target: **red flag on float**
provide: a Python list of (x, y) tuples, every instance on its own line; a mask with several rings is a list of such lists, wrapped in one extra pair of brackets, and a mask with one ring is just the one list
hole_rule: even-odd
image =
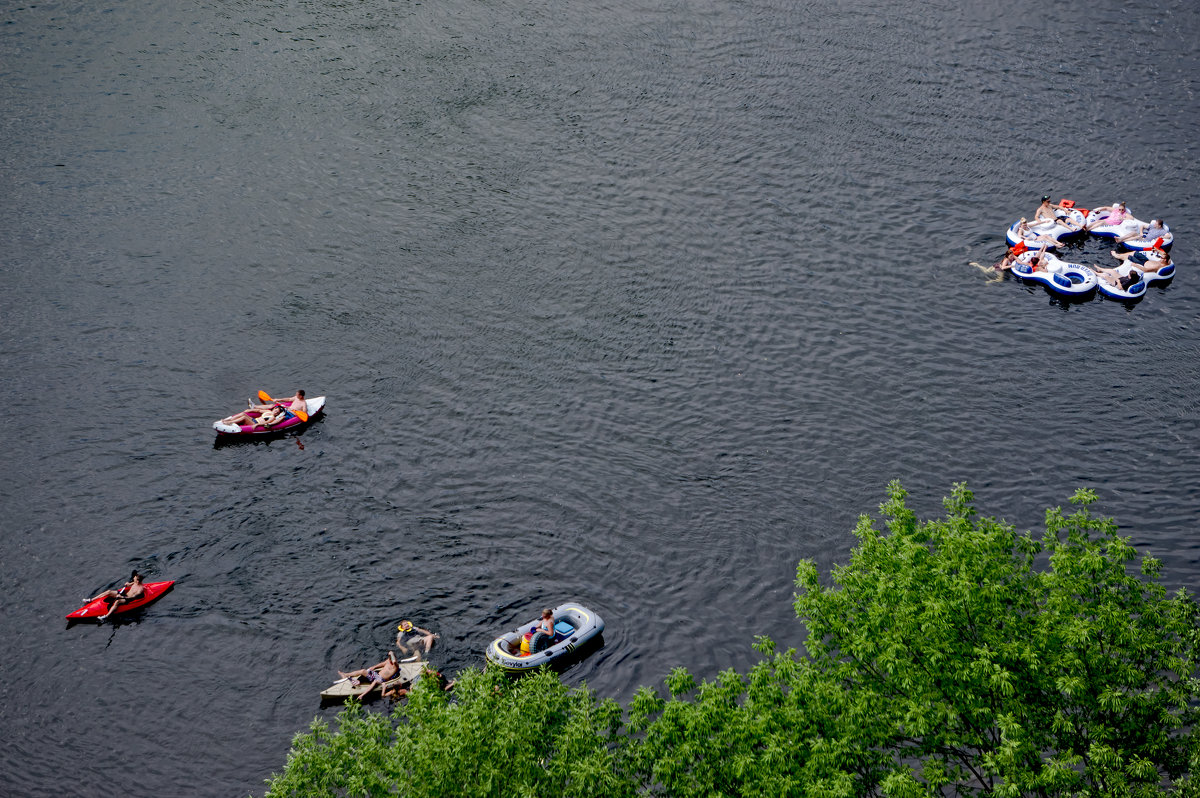
[(1155, 241), (1151, 248), (1157, 249), (1162, 247), (1164, 240), (1161, 236), (1155, 240)]

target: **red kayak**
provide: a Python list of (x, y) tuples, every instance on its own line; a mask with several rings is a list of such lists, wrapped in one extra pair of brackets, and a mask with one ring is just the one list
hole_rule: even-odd
[[(144, 583), (144, 594), (140, 597), (117, 607), (115, 615), (137, 609), (157, 599), (172, 587), (174, 580), (170, 581)], [(67, 620), (97, 619), (106, 614), (110, 605), (106, 599), (100, 598), (86, 604), (79, 609), (65, 616)]]

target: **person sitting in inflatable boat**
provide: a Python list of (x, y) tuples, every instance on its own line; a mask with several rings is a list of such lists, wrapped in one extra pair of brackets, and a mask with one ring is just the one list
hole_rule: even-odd
[[(1079, 212), (1074, 211), (1074, 202), (1066, 199), (1059, 203), (1051, 203), (1049, 195), (1043, 195), (1041, 203), (1035, 211), (1032, 224), (1036, 226), (1046, 227), (1042, 223), (1047, 222), (1064, 227), (1066, 231), (1056, 234), (1055, 238), (1080, 232), (1085, 228), (1083, 222), (1077, 222), (1072, 219), (1071, 214)], [(1079, 213), (1080, 219), (1084, 217)], [(1053, 226), (1048, 229), (1053, 231)]]
[(553, 643), (555, 638), (554, 615), (551, 609), (547, 608), (542, 611), (541, 621), (532, 629), (533, 635), (530, 641), (530, 653), (538, 653)]
[[(1016, 234), (1022, 240), (1028, 243), (1039, 244), (1043, 243), (1049, 246), (1058, 246), (1060, 242), (1057, 238), (1051, 235), (1034, 231), (1024, 218), (1020, 218), (1016, 228)], [(1056, 219), (1054, 223), (1065, 222), (1065, 220)], [(1046, 224), (1034, 222), (1036, 224)]]
[(285, 408), (294, 415), (296, 410), (306, 410), (307, 404), (305, 397), (305, 391), (299, 388), (293, 396), (284, 398), (277, 398), (273, 400), (274, 405)]
[(1063, 209), (1062, 204), (1051, 204), (1049, 195), (1044, 195), (1041, 199), (1040, 205), (1035, 209), (1035, 213), (1033, 217), (1035, 223), (1041, 221), (1054, 221), (1057, 217), (1055, 211)]
[(1041, 203), (1033, 213), (1033, 223), (1044, 222), (1056, 222), (1076, 233), (1085, 227), (1070, 220), (1069, 212), (1075, 208), (1075, 199), (1063, 199), (1062, 202), (1054, 203), (1050, 202), (1050, 194), (1043, 194)]
[(1131, 266), (1125, 265), (1112, 268), (1104, 268), (1095, 263), (1092, 268), (1098, 279), (1111, 286), (1118, 287), (1123, 291), (1127, 291), (1142, 279), (1141, 273)]
[(1049, 259), (1047, 256), (1047, 248), (1044, 244), (1043, 247), (1028, 260), (1028, 264), (1031, 268), (1031, 272), (1044, 271), (1049, 271), (1048, 264)]
[[(1129, 219), (1133, 218), (1133, 214), (1128, 211), (1124, 202), (1116, 202), (1109, 206), (1101, 206), (1092, 210), (1094, 217), (1092, 224), (1086, 227), (1089, 231), (1097, 227), (1117, 226)], [(1104, 216), (1098, 215), (1106, 211)]]
[(1169, 230), (1162, 219), (1153, 219), (1148, 223), (1138, 222), (1138, 229), (1116, 239), (1115, 244), (1124, 244), (1128, 241), (1143, 241), (1158, 242), (1159, 247), (1163, 245), (1159, 240), (1164, 240), (1169, 234)]
[(1130, 263), (1137, 264), (1137, 268), (1144, 272), (1151, 273), (1156, 273), (1171, 264), (1170, 256), (1157, 241), (1155, 246), (1147, 251), (1122, 252), (1110, 251), (1111, 256), (1124, 263)]

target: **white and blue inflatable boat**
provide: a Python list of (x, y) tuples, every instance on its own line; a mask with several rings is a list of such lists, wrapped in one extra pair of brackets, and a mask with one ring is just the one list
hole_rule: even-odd
[(1118, 267), (1118, 273), (1123, 277), (1131, 273), (1136, 273), (1138, 279), (1124, 289), (1119, 283), (1109, 283), (1103, 275), (1098, 275), (1098, 286), (1100, 293), (1108, 297), (1129, 302), (1140, 300), (1146, 295), (1147, 283), (1142, 272), (1134, 267), (1126, 265)]
[(1146, 271), (1133, 264), (1126, 263), (1116, 267), (1119, 275), (1123, 277), (1131, 273), (1135, 273), (1139, 279), (1126, 288), (1122, 288), (1119, 284), (1110, 283), (1102, 275), (1098, 275), (1098, 287), (1101, 293), (1110, 298), (1128, 301), (1139, 300), (1144, 297), (1149, 286), (1154, 283), (1171, 281), (1175, 274), (1176, 266), (1173, 262), (1165, 266), (1160, 267), (1157, 271)]
[(1099, 281), (1094, 271), (1086, 265), (1066, 262), (1049, 253), (1044, 254), (1044, 262), (1035, 270), (1031, 264), (1032, 259), (1037, 253), (1028, 251), (1019, 255), (1010, 272), (1023, 281), (1041, 283), (1051, 291), (1061, 296), (1073, 298), (1081, 298), (1096, 290)]
[(570, 655), (599, 636), (604, 628), (604, 622), (595, 612), (576, 603), (568, 602), (553, 609), (555, 635), (552, 640), (536, 631), (541, 618), (536, 618), (495, 639), (486, 649), (486, 658), (491, 663), (513, 673), (530, 671), (540, 666), (568, 659)]

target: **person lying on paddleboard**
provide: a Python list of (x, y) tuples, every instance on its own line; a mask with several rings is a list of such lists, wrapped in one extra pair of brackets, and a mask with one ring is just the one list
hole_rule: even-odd
[(101, 621), (109, 617), (120, 605), (128, 603), (144, 595), (143, 577), (137, 570), (133, 570), (129, 581), (124, 584), (119, 590), (106, 590), (96, 596), (85, 600), (85, 605), (102, 598), (112, 602), (105, 615), (98, 617)]
[(387, 659), (375, 665), (346, 673), (339, 671), (339, 675), (343, 678), (354, 680), (365, 677), (371, 682), (368, 688), (357, 697), (361, 700), (365, 700), (366, 696), (378, 686), (382, 689), (385, 682), (395, 677), (399, 671), (399, 666), (394, 652), (389, 650)]
[(426, 629), (414, 626), (411, 621), (405, 620), (397, 626), (396, 646), (407, 658), (414, 658), (418, 659), (429, 653), (438, 635)]

